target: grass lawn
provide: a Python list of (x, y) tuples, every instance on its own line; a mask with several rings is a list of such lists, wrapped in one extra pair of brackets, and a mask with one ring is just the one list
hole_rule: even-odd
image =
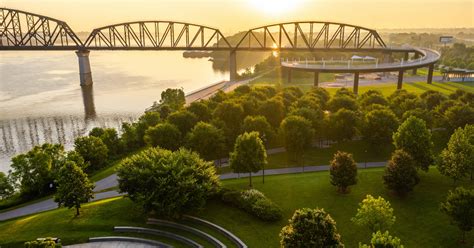
[[(359, 170), (359, 184), (351, 188), (351, 193), (344, 195), (338, 194), (333, 186), (329, 184), (327, 172), (267, 176), (264, 185), (257, 177), (254, 181), (254, 187), (260, 190), (283, 208), (284, 219), (275, 223), (262, 222), (240, 210), (227, 206), (216, 200), (210, 201), (205, 209), (196, 215), (212, 221), (232, 231), (251, 247), (278, 247), (280, 229), (285, 225), (295, 210), (302, 207), (323, 208), (336, 220), (338, 229), (347, 247), (356, 247), (359, 241), (368, 242), (370, 235), (369, 231), (355, 226), (350, 222), (350, 218), (355, 215), (358, 204), (367, 194), (383, 197), (391, 202), (397, 219), (391, 233), (401, 238), (406, 247), (463, 247), (457, 243), (460, 233), (457, 228), (449, 223), (448, 217), (439, 212), (439, 202), (445, 198), (447, 191), (453, 188), (452, 181), (438, 173), (435, 168), (431, 168), (429, 173), (421, 173), (421, 183), (416, 187), (414, 192), (403, 199), (391, 195), (384, 188), (381, 179), (383, 168)], [(89, 237), (111, 235), (113, 226), (120, 225), (144, 226), (146, 216), (129, 199), (120, 197), (83, 205), (81, 217), (75, 218), (73, 210), (63, 208), (0, 223), (0, 246), (5, 247), (17, 247), (25, 241), (47, 236), (61, 237), (64, 244), (83, 242)], [(248, 179), (223, 180), (224, 186), (241, 189), (246, 188)], [(466, 247), (471, 247), (474, 242), (474, 232), (467, 234), (468, 240)], [(474, 187), (473, 181), (464, 181), (463, 185), (470, 188)]]

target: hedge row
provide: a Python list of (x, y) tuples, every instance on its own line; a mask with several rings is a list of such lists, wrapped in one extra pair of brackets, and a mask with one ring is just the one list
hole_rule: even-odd
[(269, 199), (261, 192), (257, 190), (253, 189), (241, 191), (234, 190), (228, 189), (222, 189), (221, 200), (226, 203), (242, 209), (252, 215), (262, 220), (267, 221), (276, 221), (282, 219), (282, 212), (279, 206), (274, 203)]

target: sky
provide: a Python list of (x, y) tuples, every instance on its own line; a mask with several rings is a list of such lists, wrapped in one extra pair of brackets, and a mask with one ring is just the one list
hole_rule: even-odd
[(375, 29), (412, 28), (474, 28), (474, 0), (468, 0), (80, 0), (0, 0), (0, 7), (19, 9), (56, 18), (65, 21), (77, 32), (84, 31), (88, 32), (97, 27), (123, 22), (145, 20), (181, 21), (210, 26), (220, 29), (226, 35), (263, 25), (288, 21), (333, 21), (353, 24)]

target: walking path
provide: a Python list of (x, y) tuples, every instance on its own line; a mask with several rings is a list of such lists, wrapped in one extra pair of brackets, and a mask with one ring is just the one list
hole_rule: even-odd
[[(1, 213), (0, 214), (0, 221), (2, 221), (18, 217), (32, 214), (55, 209), (58, 207), (52, 198), (46, 200)], [(313, 166), (297, 167), (273, 169), (269, 169), (265, 170), (265, 175), (271, 175), (290, 174), (308, 172), (325, 171), (329, 170), (329, 165), (322, 165), (320, 166)], [(99, 191), (105, 189), (118, 186), (117, 175), (113, 173), (113, 175), (98, 181), (96, 185), (95, 191)], [(92, 201), (96, 201), (123, 195), (116, 190), (111, 191), (96, 193)], [(369, 168), (384, 167), (387, 162), (370, 162), (366, 163), (358, 163), (358, 168)], [(228, 173), (220, 175), (220, 179), (224, 180), (227, 179), (233, 179), (247, 177), (249, 174)], [(252, 173), (253, 176), (259, 176), (263, 174), (263, 170), (256, 173)]]

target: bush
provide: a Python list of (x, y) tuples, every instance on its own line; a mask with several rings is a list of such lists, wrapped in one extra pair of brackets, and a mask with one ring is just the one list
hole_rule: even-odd
[(334, 248), (345, 247), (342, 243), (341, 238), (336, 228), (336, 222), (322, 209), (312, 209), (304, 208), (295, 211), (287, 226), (283, 227), (280, 233), (280, 241), (281, 247), (288, 248), (298, 247), (318, 248)]
[(37, 240), (33, 241), (25, 242), (24, 247), (27, 248), (60, 248), (63, 246), (59, 243), (57, 243), (50, 238), (46, 238), (43, 240)]
[(359, 243), (359, 248), (404, 248), (404, 247), (401, 243), (400, 239), (396, 237), (392, 237), (387, 230), (384, 234), (380, 231), (376, 231), (378, 232), (372, 234), (370, 245), (366, 245), (366, 244), (363, 245)]
[(120, 191), (127, 192), (131, 200), (137, 203), (143, 207), (145, 211), (152, 211), (159, 216), (172, 217), (179, 217), (183, 214), (202, 208), (209, 197), (218, 192), (220, 186), (220, 182), (212, 164), (204, 161), (195, 153), (185, 149), (181, 149), (175, 152), (156, 148), (148, 148), (140, 153), (124, 159), (117, 171)]
[(282, 213), (281, 209), (261, 192), (257, 190), (253, 189), (242, 191), (224, 189), (221, 197), (222, 201), (229, 204), (239, 208), (260, 219), (266, 221), (276, 221), (282, 219)]

